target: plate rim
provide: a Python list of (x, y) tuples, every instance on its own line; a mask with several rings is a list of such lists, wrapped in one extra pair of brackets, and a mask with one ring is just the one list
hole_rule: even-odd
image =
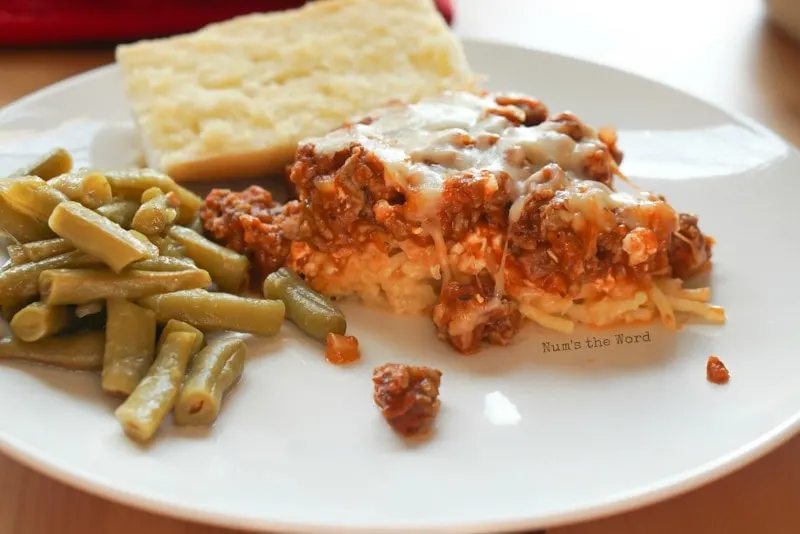
[[(126, 490), (94, 474), (53, 461), (47, 455), (32, 451), (0, 428), (0, 451), (13, 460), (37, 472), (90, 495), (139, 510), (189, 522), (254, 531), (333, 534), (355, 533), (406, 533), (410, 531), (434, 530), (441, 533), (487, 533), (510, 532), (536, 528), (551, 528), (611, 516), (643, 507), (675, 497), (711, 483), (756, 461), (779, 447), (800, 432), (800, 405), (794, 414), (754, 439), (725, 455), (656, 482), (611, 495), (582, 508), (534, 516), (512, 516), (502, 519), (463, 523), (450, 522), (429, 524), (409, 523), (391, 526), (318, 523), (308, 520), (291, 523), (204, 510)], [(744, 113), (668, 82), (608, 63), (530, 46), (517, 42), (459, 36), (459, 41), (466, 47), (492, 47), (500, 49), (514, 49), (549, 57), (558, 61), (568, 61), (586, 66), (600, 67), (663, 87), (717, 110), (760, 134), (780, 140), (787, 148), (785, 159), (800, 159), (800, 150), (779, 133)], [(119, 70), (117, 63), (112, 62), (69, 77), (34, 91), (0, 107), (0, 121), (11, 110), (49, 94)]]

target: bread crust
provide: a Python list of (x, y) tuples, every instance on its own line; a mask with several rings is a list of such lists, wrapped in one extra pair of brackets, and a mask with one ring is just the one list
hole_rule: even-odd
[(298, 143), (308, 137), (321, 135), (393, 99), (413, 101), (448, 90), (474, 90), (475, 80), (461, 46), (431, 0), (323, 0), (292, 11), (247, 15), (209, 26), (191, 34), (118, 46), (117, 60), (122, 69), (126, 95), (139, 133), (148, 166), (167, 173), (178, 181), (201, 181), (252, 178), (280, 172), (291, 162)]

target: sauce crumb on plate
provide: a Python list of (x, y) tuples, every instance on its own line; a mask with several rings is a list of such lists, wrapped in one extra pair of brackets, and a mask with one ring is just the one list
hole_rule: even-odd
[(328, 333), (326, 340), (326, 347), (325, 358), (330, 364), (340, 365), (352, 363), (360, 359), (360, 354), (358, 341), (356, 337), (352, 336), (347, 336), (334, 333)]
[(413, 436), (429, 428), (438, 413), (440, 404), (438, 397), (442, 373), (437, 369), (429, 367), (390, 363), (374, 368), (373, 376), (374, 390), (374, 401), (381, 410), (385, 419), (395, 431), (404, 436)]
[(718, 358), (712, 355), (708, 359), (706, 369), (707, 380), (712, 383), (717, 384), (726, 384), (729, 380), (730, 374), (724, 363)]

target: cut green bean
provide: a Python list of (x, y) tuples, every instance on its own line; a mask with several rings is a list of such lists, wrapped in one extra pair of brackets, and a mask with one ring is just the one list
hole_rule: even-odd
[(11, 208), (11, 207), (0, 194), (0, 232), (11, 237), (18, 243), (25, 243), (47, 239), (55, 236), (55, 233), (44, 223), (38, 221)]
[(64, 306), (49, 306), (39, 302), (35, 302), (23, 308), (15, 314), (10, 322), (10, 327), (13, 334), (22, 341), (29, 342), (37, 341), (53, 335), (64, 330), (72, 324), (74, 317), (70, 310)]
[(2, 184), (2, 195), (11, 208), (40, 222), (47, 223), (52, 212), (58, 205), (69, 200), (64, 194), (50, 186), (43, 180), (35, 176), (25, 176), (8, 180)]
[[(76, 318), (76, 324), (74, 329), (79, 330), (105, 330), (107, 319), (105, 305), (99, 310), (99, 312), (87, 315), (80, 318)], [(75, 309), (75, 307), (71, 307), (70, 308)]]
[(194, 231), (200, 235), (204, 235), (204, 226), (199, 214), (199, 212), (189, 223), (184, 226)]
[(103, 173), (86, 169), (80, 169), (69, 173), (66, 173), (49, 180), (48, 184), (62, 193), (71, 200), (79, 202), (88, 208), (95, 209), (110, 202), (112, 198), (111, 187)]
[(71, 171), (73, 163), (71, 156), (64, 148), (56, 148), (43, 156), (26, 167), (15, 171), (11, 176), (35, 176), (47, 180)]
[(238, 291), (245, 285), (249, 268), (249, 262), (247, 257), (215, 243), (190, 229), (178, 226), (172, 226), (168, 232), (169, 236), (186, 247), (187, 255), (194, 260), (198, 267), (205, 269), (209, 272), (222, 291), (233, 293)]
[(73, 251), (39, 261), (11, 267), (0, 272), (0, 301), (27, 301), (37, 296), (39, 292), (38, 283), (40, 274), (45, 271), (55, 269), (67, 269), (89, 267), (98, 267), (103, 264), (99, 260), (80, 251)]
[[(14, 314), (23, 306), (19, 306), (15, 300), (11, 299), (6, 301), (0, 300), (0, 318), (7, 322), (8, 322), (12, 319)], [(0, 267), (0, 273), (1, 273), (11, 267), (10, 260)]]
[(103, 310), (105, 306), (105, 301), (94, 301), (83, 304), (75, 306), (74, 312), (75, 316), (80, 319), (94, 315), (100, 314)]
[[(165, 194), (160, 188), (156, 187), (151, 187), (143, 192), (140, 199), (140, 204), (143, 204), (157, 197)], [(179, 201), (175, 200), (179, 203)]]
[(282, 325), (285, 309), (284, 304), (280, 301), (239, 297), (223, 293), (212, 293), (202, 290), (188, 290), (171, 293), (155, 295), (141, 299), (138, 303), (156, 312), (157, 322), (164, 323), (171, 319), (181, 320), (201, 329), (220, 329), (266, 335), (275, 335)]
[(144, 259), (154, 259), (160, 256), (158, 249), (155, 245), (153, 245), (148, 236), (136, 230), (132, 229), (128, 231), (131, 235), (142, 243), (147, 249), (147, 255)]
[(134, 269), (152, 271), (179, 271), (195, 269), (198, 268), (191, 259), (161, 256), (162, 257), (153, 258), (139, 261), (132, 264), (130, 268)]
[(17, 245), (12, 245), (7, 248), (13, 264), (20, 265), (25, 263), (36, 262), (71, 251), (75, 250), (71, 243), (62, 238), (54, 238)]
[(10, 265), (19, 265), (30, 262), (27, 255), (22, 247), (24, 245), (12, 244), (7, 247), (8, 256)]
[(185, 247), (170, 237), (154, 236), (149, 236), (150, 241), (157, 247), (161, 256), (181, 258), (186, 257), (186, 247)]
[(29, 299), (18, 300), (12, 299), (0, 301), (0, 311), (2, 315), (2, 319), (9, 323), (13, 318), (15, 314), (25, 307)]
[(139, 203), (134, 201), (126, 200), (120, 200), (98, 207), (96, 211), (113, 222), (126, 229), (130, 228), (134, 217), (139, 207)]
[(177, 220), (179, 224), (187, 224), (194, 218), (203, 203), (203, 199), (177, 183), (168, 176), (151, 169), (135, 169), (107, 172), (106, 176), (115, 195), (138, 201), (145, 190), (156, 187), (166, 193), (171, 192), (175, 193), (180, 201), (180, 208)]
[(175, 421), (178, 425), (209, 426), (213, 424), (218, 416), (224, 394), (238, 381), (242, 374), (246, 357), (246, 344), (238, 337), (212, 341), (193, 358), (186, 378), (178, 396), (174, 409)]
[(163, 420), (173, 407), (190, 357), (195, 335), (184, 332), (171, 333), (145, 376), (134, 390), (115, 412), (115, 416), (128, 436), (140, 442), (146, 442), (153, 436)]
[[(142, 194), (142, 203), (135, 215), (131, 225), (131, 228), (149, 236), (161, 234), (175, 221), (178, 213), (176, 207), (179, 206), (179, 202), (173, 193), (166, 195), (156, 188), (150, 188)], [(155, 190), (159, 194), (150, 194)]]
[(157, 254), (157, 248), (149, 242), (145, 243), (138, 239), (119, 225), (76, 202), (69, 201), (58, 205), (49, 220), (50, 227), (60, 236), (70, 241), (78, 249), (100, 259), (116, 272), (122, 271), (125, 267), (134, 262)]
[(107, 315), (105, 348), (101, 384), (104, 391), (109, 394), (126, 397), (131, 394), (147, 373), (155, 357), (156, 327), (155, 315), (152, 311), (120, 299), (111, 299), (106, 302)]
[(102, 368), (105, 339), (104, 331), (88, 332), (67, 336), (62, 336), (47, 338), (31, 343), (27, 343), (14, 338), (8, 338), (0, 340), (0, 360), (17, 360), (33, 362), (51, 365), (74, 370), (81, 370), (96, 371)]
[(209, 287), (211, 280), (208, 272), (200, 269), (161, 272), (130, 269), (118, 274), (105, 269), (53, 269), (42, 273), (39, 278), (39, 290), (42, 301), (50, 305), (82, 304), (101, 299), (121, 299), (136, 300), (147, 296), (183, 290)]
[(198, 352), (202, 346), (204, 339), (204, 334), (196, 328), (182, 321), (171, 319), (165, 325), (159, 337), (156, 348), (156, 352), (158, 353), (170, 334), (178, 332), (187, 332), (195, 335), (195, 340), (190, 353), (193, 355)]
[(296, 273), (286, 268), (282, 268), (266, 277), (263, 287), (264, 297), (271, 299), (278, 299), (284, 302), (286, 309), (286, 318), (293, 322), (306, 333), (319, 340), (324, 341), (329, 333), (345, 334), (347, 326), (346, 319), (342, 311), (331, 301), (308, 286)]

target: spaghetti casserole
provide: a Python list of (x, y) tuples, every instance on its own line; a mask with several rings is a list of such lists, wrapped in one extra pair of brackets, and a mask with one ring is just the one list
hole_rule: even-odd
[(699, 230), (697, 217), (677, 211), (660, 195), (638, 191), (622, 192), (613, 183), (622, 159), (613, 130), (591, 128), (570, 112), (551, 114), (539, 100), (519, 94), (449, 92), (411, 104), (391, 103), (363, 120), (300, 143), (290, 175), (299, 199), (279, 207), (265, 191), (253, 187), (242, 193), (214, 190), (203, 208), (204, 227), (219, 240), (252, 256), (262, 276), (286, 263), (326, 296), (355, 296), (367, 302), (384, 304), (399, 313), (429, 313), (441, 336), (464, 354), (477, 350), (482, 342), (508, 344), (524, 319), (569, 334), (578, 322), (595, 327), (661, 319), (669, 328), (677, 328), (676, 313), (694, 314), (715, 323), (725, 321), (723, 309), (709, 304), (709, 289), (683, 289), (683, 280), (709, 267), (713, 241)]

